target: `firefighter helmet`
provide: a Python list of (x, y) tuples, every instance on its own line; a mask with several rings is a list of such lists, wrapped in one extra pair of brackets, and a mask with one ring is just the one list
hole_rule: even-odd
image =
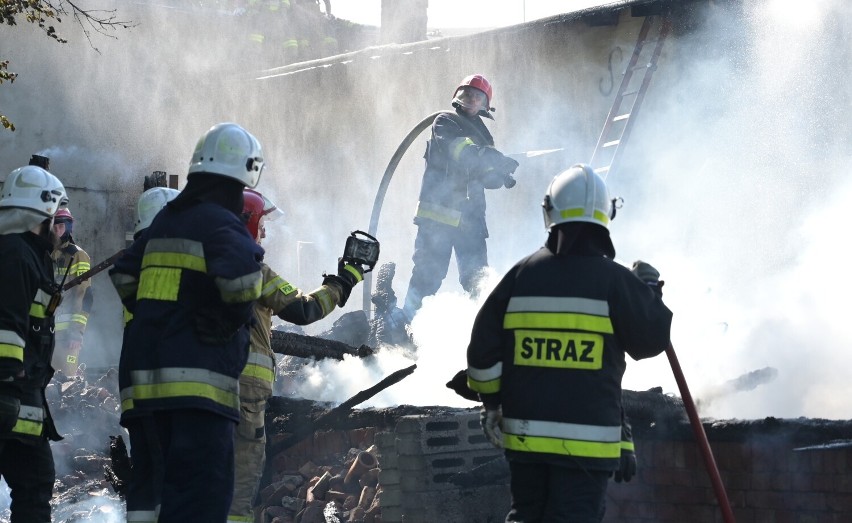
[(140, 197), (137, 204), (137, 219), (135, 225), (134, 234), (137, 234), (150, 226), (154, 218), (167, 203), (175, 198), (180, 192), (176, 189), (161, 187), (154, 187), (145, 191)]
[(30, 209), (48, 217), (54, 216), (59, 209), (67, 205), (68, 199), (65, 189), (61, 182), (52, 174), (40, 167), (28, 165), (16, 169), (10, 173), (2, 187), (2, 194), (0, 194), (0, 208), (21, 208)]
[(456, 89), (452, 103), (454, 107), (461, 107), (473, 111), (482, 116), (491, 117), (489, 111), (493, 111), (491, 104), (493, 91), (490, 82), (483, 76), (479, 74), (474, 74), (463, 79)]
[(260, 219), (264, 217), (269, 221), (275, 220), (283, 214), (273, 202), (257, 191), (250, 189), (244, 189), (244, 198), (243, 219), (252, 238), (258, 238), (259, 227)]
[(192, 157), (189, 169), (189, 174), (200, 172), (228, 177), (237, 180), (247, 187), (256, 187), (264, 167), (264, 161), (262, 147), (256, 138), (239, 125), (232, 123), (221, 123), (212, 127), (199, 139)]
[(604, 180), (589, 166), (585, 164), (577, 164), (557, 175), (552, 181), (548, 188), (542, 204), (545, 225), (548, 230), (555, 225), (570, 222), (586, 222), (593, 223), (606, 227), (614, 216), (614, 202), (610, 200)]

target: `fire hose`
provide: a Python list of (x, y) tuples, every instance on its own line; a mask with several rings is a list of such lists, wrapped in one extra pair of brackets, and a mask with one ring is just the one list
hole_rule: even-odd
[(697, 439), (702, 456), (713, 486), (725, 523), (734, 523), (735, 519), (716, 463), (705, 432), (672, 344), (670, 342), (665, 352), (668, 358), (693, 430)]
[[(385, 170), (374, 201), (368, 232), (372, 236), (376, 236), (379, 218), (383, 202), (390, 182), (397, 167), (403, 156), (415, 139), (441, 114), (454, 114), (453, 111), (443, 110), (431, 114), (414, 126), (403, 139), (392, 156)], [(371, 318), (371, 295), (372, 273), (366, 273), (363, 280), (363, 308), (368, 320)]]

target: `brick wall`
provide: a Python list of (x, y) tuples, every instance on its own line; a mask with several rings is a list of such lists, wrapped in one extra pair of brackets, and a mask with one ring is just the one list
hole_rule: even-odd
[[(820, 420), (804, 420), (785, 421), (768, 418), (760, 422), (746, 422), (704, 426), (737, 523), (836, 523), (852, 521), (852, 443), (845, 439), (849, 437), (849, 422), (828, 422)], [(699, 448), (687, 427), (679, 426), (675, 430), (649, 431), (636, 438), (639, 471), (635, 480), (625, 484), (612, 483), (609, 489), (606, 522), (670, 522), (713, 523), (723, 521), (713, 488)]]
[[(705, 423), (705, 428), (737, 523), (852, 523), (852, 423), (845, 421), (767, 419), (760, 421)], [(375, 435), (380, 451), (380, 482), (385, 490), (382, 505), (384, 522), (410, 522), (482, 523), (502, 521), (510, 502), (506, 482), (462, 489), (446, 481), (449, 472), (468, 470), (492, 456), (500, 456), (481, 438), (476, 411), (438, 417), (416, 416), (402, 418), (395, 431)], [(650, 423), (638, 414), (633, 426), (639, 466), (637, 477), (625, 484), (610, 483), (605, 523), (628, 522), (714, 523), (723, 521), (710, 479), (689, 424), (683, 419), (657, 419)]]

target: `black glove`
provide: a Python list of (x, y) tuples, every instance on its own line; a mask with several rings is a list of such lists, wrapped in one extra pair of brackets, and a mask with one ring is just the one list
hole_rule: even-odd
[(332, 284), (336, 284), (341, 288), (342, 294), (341, 301), (339, 304), (340, 308), (346, 304), (353, 288), (358, 283), (363, 280), (363, 269), (358, 265), (345, 262), (341, 259), (338, 260), (338, 271), (337, 275), (332, 275), (324, 274), (323, 285)]
[(665, 282), (660, 280), (660, 273), (654, 267), (647, 263), (637, 259), (633, 264), (631, 271), (638, 278), (651, 287), (658, 296), (662, 297), (662, 288)]
[(614, 479), (616, 483), (628, 482), (635, 476), (637, 468), (637, 459), (634, 451), (621, 448), (620, 465), (619, 469), (614, 472)]
[(510, 157), (504, 156), (500, 168), (504, 171), (506, 175), (512, 175), (520, 164), (514, 159)]

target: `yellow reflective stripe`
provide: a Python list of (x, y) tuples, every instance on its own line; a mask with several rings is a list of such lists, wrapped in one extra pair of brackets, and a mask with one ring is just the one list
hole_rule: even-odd
[(270, 369), (260, 365), (251, 363), (248, 363), (242, 372), (240, 376), (247, 377), (257, 378), (270, 383), (274, 382), (274, 372)]
[(131, 371), (131, 378), (132, 386), (124, 389), (120, 392), (122, 400), (122, 409), (126, 411), (132, 409), (135, 401), (181, 397), (196, 397), (208, 399), (235, 410), (239, 409), (238, 383), (237, 379), (206, 369), (177, 367), (171, 368)]
[(184, 397), (197, 397), (211, 400), (224, 406), (235, 410), (239, 408), (239, 399), (238, 395), (218, 388), (206, 383), (192, 382), (172, 382), (147, 385), (133, 385), (133, 401), (161, 399)]
[(23, 362), (24, 350), (23, 346), (13, 345), (12, 344), (0, 343), (0, 357), (5, 358), (11, 358)]
[(507, 448), (520, 451), (541, 452), (582, 457), (601, 458), (619, 458), (621, 450), (621, 427), (578, 424), (546, 421), (504, 418), (501, 425), (504, 435), (504, 443)]
[(250, 523), (254, 521), (254, 517), (243, 516), (229, 515), (225, 523), (244, 523), (242, 522)]
[(468, 379), (467, 380), (468, 388), (476, 392), (488, 394), (493, 394), (501, 391), (502, 362), (499, 362), (494, 365), (486, 369), (468, 367), (467, 372)]
[(420, 201), (417, 206), (416, 215), (417, 217), (429, 219), (441, 223), (456, 227), (460, 224), (461, 218), (461, 212), (457, 210), (441, 206), (433, 203)]
[(621, 441), (620, 445), (621, 449), (626, 450), (624, 451), (634, 452), (635, 450), (635, 446), (633, 442), (631, 441)]
[(610, 334), (614, 333), (611, 318), (584, 314), (570, 313), (536, 312), (506, 312), (503, 327), (507, 329), (567, 329), (582, 330)]
[(65, 321), (67, 322), (59, 322), (55, 323), (54, 330), (57, 332), (61, 331), (66, 330), (70, 327), (70, 322)]
[(70, 266), (69, 274), (73, 275), (78, 276), (88, 271), (91, 267), (89, 262), (85, 261), (81, 261)]
[(354, 267), (350, 265), (344, 265), (344, 270), (351, 273), (355, 277), (357, 282), (359, 282), (363, 280), (363, 275)]
[(463, 137), (452, 141), (450, 144), (450, 156), (453, 161), (458, 161), (464, 149), (469, 146), (475, 145), (472, 139), (468, 137)]
[(168, 301), (177, 301), (180, 284), (182, 269), (153, 267), (142, 270), (140, 284), (137, 293), (137, 299), (150, 299)]
[(15, 425), (12, 429), (12, 432), (17, 433), (35, 436), (40, 436), (42, 432), (44, 423), (40, 422), (18, 419)]
[(142, 269), (153, 267), (162, 267), (186, 269), (206, 273), (206, 260), (202, 257), (187, 254), (171, 252), (151, 252), (145, 254), (142, 261)]
[(35, 436), (41, 436), (43, 429), (44, 411), (42, 408), (25, 405), (21, 405), (15, 426), (12, 428), (12, 432)]
[(285, 49), (288, 48), (297, 48), (298, 46), (298, 41), (295, 39), (288, 39), (283, 42), (283, 46)]
[(277, 276), (267, 283), (263, 288), (261, 295), (265, 297), (270, 295), (279, 290), (285, 295), (295, 292), (296, 288), (279, 276)]
[(554, 454), (578, 457), (597, 458), (607, 458), (616, 459), (620, 457), (621, 450), (619, 443), (605, 443), (585, 441), (569, 440), (564, 439), (510, 434), (504, 432), (503, 437), (504, 448), (511, 450)]
[(88, 317), (86, 315), (80, 314), (73, 314), (72, 317), (72, 321), (80, 324), (84, 326), (87, 325), (87, 321)]
[(130, 312), (126, 307), (122, 307), (123, 309), (123, 315), (124, 325), (127, 326), (127, 325), (133, 318), (133, 313)]
[(308, 294), (318, 301), (323, 313), (323, 317), (327, 316), (335, 308), (336, 304), (330, 292), (326, 286), (324, 286)]
[(25, 341), (17, 332), (9, 330), (0, 330), (0, 343), (4, 344), (8, 344), (16, 346), (24, 347), (26, 343)]
[(501, 391), (501, 379), (499, 378), (487, 381), (478, 381), (468, 376), (467, 383), (469, 389), (479, 393), (493, 394)]
[(37, 303), (33, 303), (30, 308), (29, 315), (36, 318), (42, 319), (47, 316), (46, 308), (44, 305)]
[[(560, 214), (562, 218), (573, 218), (582, 217), (586, 215), (586, 210), (583, 208), (573, 208), (571, 209), (560, 210)], [(608, 225), (609, 221), (609, 217), (604, 213), (598, 210), (594, 210), (593, 214), (593, 218), (597, 221), (604, 225)]]
[(255, 33), (253, 33), (249, 35), (249, 40), (255, 43), (262, 44), (264, 40), (264, 35)]
[(219, 289), (222, 299), (226, 303), (241, 303), (253, 301), (260, 297), (261, 293), (263, 280), (261, 271), (259, 270), (253, 273), (231, 279), (216, 277), (214, 281)]

